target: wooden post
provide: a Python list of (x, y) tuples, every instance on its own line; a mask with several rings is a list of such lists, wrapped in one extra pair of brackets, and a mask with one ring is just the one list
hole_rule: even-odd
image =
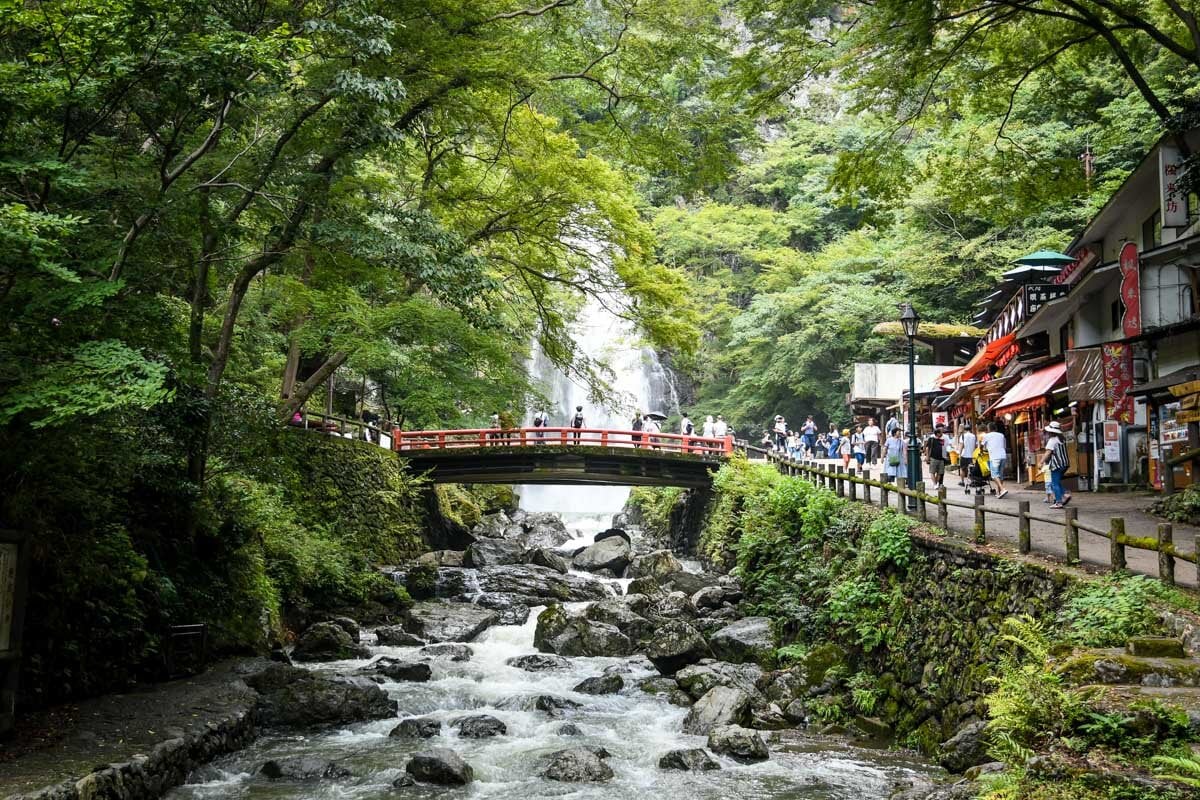
[(949, 530), (948, 517), (948, 505), (946, 504), (947, 490), (945, 486), (940, 485), (937, 493), (938, 501), (938, 525), (945, 530)]
[[(868, 503), (868, 504), (872, 502), (871, 493), (871, 487), (868, 483), (864, 483), (863, 487), (864, 501)], [(862, 470), (862, 476), (865, 481), (869, 482), (871, 479), (871, 474), (869, 470), (864, 467)]]
[(907, 496), (901, 492), (902, 486), (898, 479), (896, 485), (897, 489), (896, 493), (897, 501), (897, 510), (903, 515), (908, 515), (907, 500)]
[(1064, 511), (1064, 532), (1066, 556), (1068, 564), (1076, 564), (1080, 563), (1079, 540), (1079, 532), (1076, 526), (1078, 511), (1078, 507), (1066, 507)]
[(1115, 517), (1110, 519), (1109, 537), (1110, 541), (1110, 556), (1111, 568), (1115, 571), (1125, 571), (1127, 567), (1125, 545), (1120, 541), (1125, 535), (1125, 522), (1123, 518)]
[(974, 533), (973, 542), (980, 544), (986, 544), (986, 523), (984, 505), (984, 496), (980, 494), (976, 494), (974, 500)]
[(855, 468), (848, 468), (848, 475), (849, 477), (847, 482), (848, 494), (850, 500), (857, 500), (857, 483), (855, 482), (856, 472)]
[(888, 506), (889, 500), (889, 491), (887, 487), (889, 485), (885, 482), (882, 482), (880, 487), (881, 497), (881, 508), (885, 510)]
[(1159, 574), (1161, 579), (1170, 585), (1175, 585), (1175, 558), (1169, 551), (1173, 545), (1173, 526), (1168, 523), (1160, 523), (1157, 527), (1157, 541), (1159, 548)]
[(1020, 554), (1028, 554), (1031, 550), (1031, 521), (1028, 516), (1030, 512), (1030, 505), (1028, 501), (1019, 501), (1018, 506), (1018, 546)]
[(927, 511), (927, 507), (925, 497), (925, 485), (924, 481), (920, 481), (916, 484), (917, 490), (920, 494), (917, 501), (918, 503), (918, 518), (923, 522), (928, 522)]
[(842, 476), (846, 470), (841, 466), (836, 467), (837, 476), (835, 479), (837, 496), (844, 497), (846, 493), (845, 490), (845, 482)]

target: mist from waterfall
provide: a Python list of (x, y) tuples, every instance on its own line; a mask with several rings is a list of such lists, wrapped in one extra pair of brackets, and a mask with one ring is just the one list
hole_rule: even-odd
[[(629, 430), (635, 412), (657, 411), (666, 414), (678, 411), (678, 400), (669, 371), (662, 365), (653, 349), (643, 345), (632, 323), (620, 317), (606, 304), (590, 295), (571, 329), (572, 337), (580, 351), (590, 359), (605, 364), (612, 373), (609, 393), (599, 405), (589, 400), (587, 386), (561, 371), (536, 345), (528, 367), (544, 395), (551, 400), (547, 408), (551, 426), (568, 426), (577, 406), (584, 406), (585, 427)], [(587, 528), (588, 517), (606, 528), (612, 515), (620, 510), (628, 497), (629, 487), (609, 486), (531, 485), (518, 488), (522, 508), (531, 511), (551, 511), (561, 513), (568, 522)]]

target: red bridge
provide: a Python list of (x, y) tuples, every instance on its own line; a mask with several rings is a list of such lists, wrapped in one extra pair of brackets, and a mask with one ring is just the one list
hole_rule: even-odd
[(473, 483), (628, 485), (703, 487), (711, 485), (711, 472), (733, 452), (733, 437), (715, 438), (692, 435), (589, 428), (549, 427), (539, 428), (418, 431), (392, 431), (391, 447), (409, 462), (416, 472), (427, 473), (434, 482)]

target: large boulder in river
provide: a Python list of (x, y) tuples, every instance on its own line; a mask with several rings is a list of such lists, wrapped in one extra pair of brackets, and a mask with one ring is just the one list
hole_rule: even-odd
[(589, 620), (582, 616), (570, 613), (561, 606), (555, 605), (549, 607), (539, 615), (533, 643), (539, 651), (566, 656), (615, 656), (630, 655), (635, 647), (630, 639), (614, 626)]
[(683, 571), (682, 565), (672, 552), (668, 550), (659, 550), (637, 556), (632, 560), (627, 570), (627, 576), (636, 578), (644, 577), (658, 579), (664, 578), (673, 573)]
[(740, 725), (746, 718), (751, 699), (747, 693), (733, 687), (716, 686), (703, 695), (689, 710), (683, 724), (684, 733), (695, 735), (706, 735), (716, 728), (725, 725)]
[(658, 764), (661, 769), (666, 769), (688, 771), (699, 771), (720, 770), (720, 765), (702, 748), (672, 750), (660, 757)]
[(652, 601), (656, 601), (664, 597), (668, 594), (667, 590), (662, 587), (657, 578), (646, 576), (634, 578), (627, 588), (627, 594), (631, 595), (638, 594), (646, 597)]
[(466, 552), (459, 550), (435, 550), (421, 555), (417, 558), (416, 564), (435, 569), (441, 567), (455, 567), (460, 568), (465, 565)]
[(270, 760), (261, 765), (258, 773), (270, 781), (282, 780), (305, 781), (346, 778), (351, 776), (351, 772), (339, 763), (313, 756), (298, 756), (294, 757)]
[(484, 515), (471, 531), (476, 536), (495, 538), (502, 538), (506, 530), (513, 522), (503, 510), (495, 513)]
[(364, 671), (383, 675), (394, 681), (401, 682), (428, 682), (432, 676), (431, 668), (428, 663), (414, 662), (408, 662), (384, 656), (377, 659), (366, 667)]
[(568, 573), (571, 565), (568, 559), (551, 548), (535, 548), (525, 553), (525, 559), (527, 563), (551, 569), (561, 574)]
[(406, 630), (430, 642), (469, 642), (489, 627), (499, 622), (500, 617), (497, 612), (468, 603), (455, 603), (440, 601), (424, 601), (413, 605), (406, 613), (403, 624)]
[(964, 724), (951, 738), (940, 745), (938, 759), (939, 764), (952, 773), (962, 773), (971, 767), (986, 763), (990, 761), (987, 751), (988, 743), (986, 732), (987, 723), (983, 720)]
[(627, 598), (640, 596), (630, 596), (599, 601), (590, 605), (585, 612), (586, 619), (612, 625), (635, 642), (640, 642), (653, 634), (656, 627), (654, 623), (634, 612)]
[(473, 600), (476, 605), (496, 611), (499, 616), (499, 625), (523, 625), (527, 620), (530, 614), (529, 605), (525, 602), (526, 598), (513, 594), (498, 592), (485, 592), (474, 596)]
[(386, 646), (423, 646), (425, 641), (409, 632), (401, 625), (393, 625), (377, 628), (375, 632), (378, 644)]
[(509, 658), (505, 664), (530, 672), (537, 672), (566, 669), (570, 668), (571, 664), (569, 660), (564, 657), (552, 654), (537, 653)]
[(335, 622), (319, 622), (308, 628), (301, 636), (291, 654), (292, 660), (305, 662), (365, 658), (370, 657), (370, 650), (356, 642), (344, 628)]
[(341, 724), (394, 717), (398, 706), (378, 685), (367, 678), (320, 674), (306, 669), (274, 663), (262, 671), (246, 677), (246, 682), (262, 695), (258, 707), (259, 720), (265, 725), (307, 726)]
[(614, 773), (604, 760), (609, 754), (601, 748), (577, 747), (555, 752), (548, 756), (545, 765), (539, 774), (546, 779), (564, 782), (604, 782), (613, 778)]
[(491, 715), (482, 714), (458, 718), (452, 721), (451, 725), (457, 729), (460, 737), (477, 739), (494, 737), (506, 734), (507, 728), (504, 722)]
[(662, 584), (673, 591), (681, 591), (690, 598), (697, 592), (706, 587), (720, 585), (721, 581), (720, 576), (704, 573), (695, 573), (679, 570), (662, 576)]
[(481, 538), (472, 544), (466, 552), (465, 565), (476, 568), (503, 565), (524, 563), (526, 549), (522, 543), (503, 539)]
[(575, 555), (572, 563), (575, 568), (583, 571), (596, 572), (603, 570), (610, 570), (615, 576), (621, 576), (630, 562), (632, 555), (630, 543), (626, 538), (614, 536), (597, 542)]
[(632, 538), (625, 530), (617, 527), (612, 527), (600, 533), (596, 534), (593, 538), (593, 542), (596, 543), (611, 538), (622, 538), (632, 546)]
[(766, 617), (749, 617), (724, 626), (709, 637), (709, 645), (715, 657), (733, 663), (758, 662), (770, 657), (775, 652), (775, 641), (770, 625), (770, 619)]
[(473, 770), (457, 753), (446, 748), (435, 748), (414, 755), (405, 768), (407, 773), (420, 782), (442, 785), (466, 785), (473, 780)]
[(561, 518), (556, 514), (547, 512), (518, 515), (503, 531), (502, 538), (519, 543), (527, 549), (540, 548), (555, 548), (572, 539), (572, 535), (567, 529)]
[(612, 593), (606, 584), (594, 577), (574, 574), (561, 574), (549, 568), (531, 565), (504, 565), (479, 569), (477, 579), (480, 590), (484, 592), (497, 592), (519, 596), (527, 605), (549, 605), (554, 603), (594, 601), (611, 597)]
[(616, 694), (624, 688), (624, 681), (619, 674), (607, 674), (599, 676), (594, 676), (585, 679), (575, 686), (573, 690), (580, 693), (595, 695)]
[(769, 751), (760, 734), (756, 731), (733, 725), (726, 725), (715, 729), (708, 734), (707, 747), (714, 752), (727, 754), (738, 760), (746, 762), (765, 760), (769, 758)]
[(703, 638), (692, 626), (682, 621), (670, 621), (660, 627), (650, 639), (645, 643), (644, 652), (661, 674), (670, 675), (684, 667), (697, 662), (709, 654), (708, 647)]
[(415, 717), (404, 720), (390, 731), (389, 737), (404, 738), (429, 738), (439, 735), (442, 729), (441, 721), (427, 717)]
[(756, 700), (762, 695), (757, 685), (764, 679), (764, 671), (755, 664), (732, 664), (724, 662), (713, 662), (706, 659), (698, 663), (683, 668), (676, 672), (674, 676), (677, 685), (694, 699), (699, 699), (716, 686), (729, 686), (740, 690)]

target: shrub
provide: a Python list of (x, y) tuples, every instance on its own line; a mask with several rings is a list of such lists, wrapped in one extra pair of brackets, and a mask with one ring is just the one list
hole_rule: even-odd
[(1110, 576), (1101, 580), (1081, 582), (1072, 589), (1059, 615), (1059, 622), (1065, 628), (1067, 640), (1075, 644), (1091, 647), (1123, 646), (1130, 637), (1155, 633), (1160, 627), (1157, 610), (1161, 604), (1188, 605), (1190, 601), (1179, 592), (1154, 579), (1140, 575)]
[(664, 541), (669, 535), (670, 517), (674, 506), (684, 490), (677, 487), (639, 487), (632, 489), (628, 503), (640, 512), (643, 532), (653, 539)]
[(1200, 524), (1200, 483), (1192, 483), (1182, 491), (1172, 495), (1160, 498), (1151, 505), (1147, 512), (1172, 521), (1195, 525)]

